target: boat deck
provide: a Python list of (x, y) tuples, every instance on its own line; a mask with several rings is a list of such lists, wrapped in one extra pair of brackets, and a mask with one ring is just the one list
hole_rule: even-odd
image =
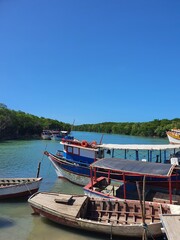
[[(64, 194), (52, 193), (48, 193), (42, 192), (33, 196), (28, 200), (31, 204), (31, 202), (35, 203), (36, 206), (43, 206), (43, 208), (49, 209), (49, 210), (59, 214), (68, 216), (68, 215), (75, 218), (78, 214), (81, 208), (81, 207), (88, 197), (87, 196), (77, 195), (76, 196)], [(68, 204), (68, 208), (67, 206)]]
[(6, 186), (17, 185), (22, 184), (26, 184), (42, 180), (42, 178), (0, 178), (0, 187)]

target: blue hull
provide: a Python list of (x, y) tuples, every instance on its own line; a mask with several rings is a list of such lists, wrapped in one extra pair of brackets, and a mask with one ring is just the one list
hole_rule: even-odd
[[(90, 181), (90, 168), (88, 163), (84, 163), (77, 161), (69, 160), (62, 157), (57, 156), (50, 153), (49, 152), (49, 157), (51, 161), (55, 164), (56, 168), (56, 171), (58, 168), (62, 175), (62, 170), (67, 173), (66, 176), (65, 176), (61, 176), (66, 178), (71, 181), (73, 181), (72, 180), (68, 178), (68, 174), (71, 174), (71, 179), (72, 177), (72, 175), (84, 177), (89, 179)], [(163, 178), (151, 177), (146, 177), (146, 183), (152, 184), (156, 185), (158, 181), (158, 186), (167, 187), (168, 187), (168, 183), (167, 179)], [(126, 176), (126, 180), (129, 181), (133, 182), (140, 181), (140, 182), (143, 181), (143, 177), (139, 176)], [(111, 174), (110, 178), (116, 180), (123, 180), (123, 176), (121, 175), (119, 175)], [(107, 177), (108, 175), (108, 173), (106, 172), (102, 172), (102, 170), (99, 174), (97, 171), (96, 177), (100, 177), (102, 176)], [(180, 176), (172, 176), (171, 179), (172, 181), (176, 181), (176, 183), (180, 180)]]

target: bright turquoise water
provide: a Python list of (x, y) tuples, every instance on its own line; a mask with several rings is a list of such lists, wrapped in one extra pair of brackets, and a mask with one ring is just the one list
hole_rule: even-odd
[[(32, 177), (36, 176), (37, 169), (39, 161), (41, 161), (41, 167), (40, 176), (44, 178), (40, 187), (40, 191), (52, 191), (68, 193), (83, 193), (82, 188), (62, 179), (57, 179), (54, 169), (47, 157), (43, 155), (43, 151), (47, 150), (53, 153), (62, 148), (59, 142), (44, 140), (33, 140), (31, 141), (8, 141), (0, 143), (0, 177)], [(50, 240), (48, 239), (55, 240), (63, 239), (70, 240), (70, 239), (77, 240), (101, 240), (110, 239), (110, 236), (104, 236), (76, 230), (61, 226), (53, 223), (44, 218), (31, 215), (32, 211), (28, 203), (24, 201), (8, 202), (4, 201), (0, 203), (0, 240)], [(145, 144), (145, 143), (154, 144), (168, 143), (168, 139), (160, 139), (136, 137), (110, 134), (104, 134), (102, 142), (105, 143), (123, 143), (130, 144), (134, 143)], [(83, 140), (100, 142), (103, 134), (84, 132), (73, 132), (72, 134), (78, 139)], [(118, 238), (113, 238), (114, 239), (120, 239)]]

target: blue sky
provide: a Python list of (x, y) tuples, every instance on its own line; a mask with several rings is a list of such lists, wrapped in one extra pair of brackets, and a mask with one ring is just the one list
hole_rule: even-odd
[(5, 103), (9, 109), (20, 110), (41, 117), (56, 119), (71, 124), (75, 119), (75, 125), (87, 123), (97, 123), (109, 121), (116, 122), (145, 122), (157, 119), (171, 119), (180, 117), (180, 110), (179, 106), (180, 94), (180, 0), (157, 0), (27, 0), (0, 0), (0, 103)]

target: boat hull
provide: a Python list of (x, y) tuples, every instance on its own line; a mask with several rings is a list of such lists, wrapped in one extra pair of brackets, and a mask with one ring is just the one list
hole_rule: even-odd
[[(35, 213), (47, 218), (59, 224), (83, 230), (106, 234), (119, 236), (136, 238), (139, 237), (141, 238), (144, 231), (144, 228), (142, 222), (142, 214), (140, 213), (140, 209), (139, 201), (133, 201), (121, 200), (111, 201), (103, 199), (98, 200), (96, 199), (91, 199), (86, 196), (82, 195), (78, 197), (83, 199), (77, 200), (76, 194), (72, 196), (72, 202), (68, 204), (68, 202), (62, 202), (56, 200), (63, 195), (63, 201), (65, 198), (63, 194), (51, 193), (38, 193), (30, 197), (28, 201)], [(163, 209), (169, 213), (171, 210), (171, 206), (163, 204), (147, 202), (145, 206), (147, 212), (146, 219), (146, 226), (148, 230), (148, 235), (155, 237), (162, 235), (162, 231), (161, 230), (162, 226), (159, 215), (159, 210), (164, 211)], [(176, 212), (180, 211), (179, 206), (173, 206), (174, 212), (176, 207)], [(127, 208), (126, 210), (125, 205)]]
[(180, 139), (179, 138), (173, 137), (173, 134), (167, 133), (168, 139), (171, 144), (180, 144)]
[[(46, 153), (48, 157), (48, 158), (53, 165), (57, 175), (60, 178), (64, 178), (75, 184), (82, 186), (86, 186), (90, 181), (91, 180), (90, 173), (90, 166), (87, 166), (81, 165), (74, 161), (70, 161), (62, 157), (54, 155), (50, 153)], [(159, 178), (153, 177), (146, 177), (146, 181), (148, 184), (148, 182), (152, 185), (156, 186), (158, 181), (158, 186), (164, 188), (168, 188), (167, 181), (167, 179), (163, 179), (159, 180)], [(173, 187), (179, 187), (180, 189), (180, 175), (177, 177), (176, 175), (171, 177)], [(143, 182), (143, 180), (142, 176), (126, 176), (126, 180), (128, 180), (132, 182), (139, 181)], [(122, 175), (112, 174), (111, 175), (111, 179), (120, 181), (124, 180), (123, 179)], [(105, 172), (101, 171), (99, 174), (97, 171), (96, 175), (97, 177), (101, 177), (102, 176), (107, 177), (107, 172)]]
[(68, 161), (63, 158), (58, 157), (49, 153), (49, 155), (48, 157), (55, 169), (56, 173), (59, 178), (64, 178), (70, 181), (71, 182), (81, 186), (84, 186), (89, 183), (90, 179), (90, 168), (88, 167), (84, 167), (72, 162), (72, 163)]
[[(4, 179), (0, 179), (0, 186), (1, 184), (0, 191), (0, 199), (6, 199), (23, 197), (27, 197), (38, 191), (42, 178), (37, 178), (33, 180), (29, 178), (30, 179), (25, 179), (24, 178), (24, 182), (21, 181), (23, 180), (22, 178), (18, 179), (18, 178), (12, 180), (18, 182), (17, 183), (10, 185), (9, 183), (7, 186), (7, 181), (12, 181), (10, 178), (2, 178)], [(18, 183), (19, 180), (20, 183)], [(29, 182), (27, 181), (29, 180)]]
[[(54, 215), (44, 209), (40, 209), (36, 207), (32, 207), (32, 208), (35, 213), (47, 218), (48, 219), (61, 225), (72, 227), (76, 229), (80, 229), (84, 231), (95, 232), (104, 234), (113, 235), (124, 237), (128, 237), (135, 238), (141, 237), (143, 234), (144, 229), (142, 224), (136, 225), (138, 224), (130, 225), (132, 226), (118, 225), (106, 224), (97, 223), (93, 221), (80, 219), (73, 219), (69, 217), (57, 216)], [(162, 226), (161, 222), (157, 223), (148, 225), (148, 229), (151, 234), (152, 235), (148, 234), (149, 236), (153, 235), (155, 237), (161, 236), (162, 234), (162, 229), (161, 231)]]

